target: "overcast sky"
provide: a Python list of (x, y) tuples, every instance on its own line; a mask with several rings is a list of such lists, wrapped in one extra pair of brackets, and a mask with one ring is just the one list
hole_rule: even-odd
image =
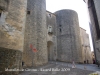
[(90, 33), (89, 23), (89, 19), (88, 12), (86, 4), (83, 0), (46, 0), (46, 9), (51, 12), (52, 12), (52, 13), (62, 9), (70, 9), (75, 10), (78, 14), (79, 19), (79, 23), (80, 27), (84, 28), (87, 32), (88, 33), (90, 38), (91, 50), (93, 50), (92, 45), (92, 43)]

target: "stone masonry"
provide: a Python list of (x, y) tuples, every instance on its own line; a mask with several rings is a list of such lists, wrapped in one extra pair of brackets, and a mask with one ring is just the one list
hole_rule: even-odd
[(76, 12), (72, 10), (70, 10), (64, 9), (66, 10), (62, 10), (55, 12), (57, 21), (57, 56), (58, 54), (57, 58), (58, 56), (57, 60), (62, 61), (69, 62), (76, 61), (74, 62), (79, 62), (81, 63), (82, 62), (81, 58), (82, 60), (81, 44), (80, 38), (79, 34), (80, 36), (79, 27), (78, 16)]
[(90, 21), (90, 27), (92, 38), (94, 50), (95, 57), (97, 64), (99, 63), (100, 65), (100, 7), (99, 9), (100, 5), (99, 2), (100, 4), (100, 0), (85, 0), (85, 1), (87, 4), (88, 9), (89, 13)]
[(81, 40), (82, 52), (82, 61), (85, 63), (92, 63), (91, 50), (89, 40), (89, 36), (86, 32), (86, 30), (80, 27), (80, 34)]
[(0, 18), (0, 75), (17, 75), (18, 73), (18, 71), (12, 72), (5, 71), (5, 68), (12, 69), (17, 68), (17, 69), (21, 68), (21, 62), (23, 61), (21, 61), (24, 43), (24, 30), (25, 24), (26, 14), (27, 0), (0, 0), (0, 15), (1, 13)]
[(47, 41), (48, 55), (48, 60), (51, 61), (58, 59), (57, 58), (57, 36), (56, 38), (57, 32), (56, 31), (57, 27), (55, 26), (57, 26), (56, 19), (56, 15), (55, 14), (48, 11), (46, 13), (46, 17), (47, 31)]
[[(52, 13), (48, 11), (46, 11), (46, 1), (44, 0), (0, 0), (0, 75), (18, 75), (19, 71), (11, 71), (9, 72), (4, 70), (11, 69), (20, 69), (26, 67), (34, 67), (46, 64), (49, 62), (47, 61), (59, 61), (70, 62), (74, 61), (78, 63), (82, 63), (83, 62), (82, 58), (82, 52), (80, 36), (80, 31), (79, 27), (78, 16), (76, 12), (72, 10), (68, 10), (66, 9), (58, 11), (54, 13)], [(99, 39), (97, 42), (97, 39), (94, 39), (94, 47), (99, 51), (100, 44)], [(100, 53), (96, 52), (97, 55), (96, 56), (100, 55), (98, 54)], [(87, 38), (86, 38), (87, 40), (89, 39)], [(97, 58), (98, 60), (100, 59), (98, 58)], [(88, 43), (89, 45), (89, 40)], [(35, 53), (34, 51), (35, 49)]]
[[(46, 7), (45, 0), (28, 0), (27, 7), (27, 15), (25, 29), (25, 37), (24, 44), (25, 42), (24, 46), (23, 59), (24, 64), (27, 66), (37, 66), (41, 65), (46, 64), (48, 60), (47, 55), (47, 40), (46, 36), (47, 36), (46, 19)], [(34, 48), (38, 51), (35, 53), (32, 51), (34, 50), (30, 48), (30, 47), (31, 43), (33, 47)]]

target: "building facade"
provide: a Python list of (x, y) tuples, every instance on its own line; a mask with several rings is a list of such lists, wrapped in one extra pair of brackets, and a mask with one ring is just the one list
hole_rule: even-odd
[(47, 19), (46, 23), (47, 27), (46, 25), (47, 29), (47, 47), (48, 57), (48, 61), (56, 61), (57, 57), (57, 39), (56, 34), (57, 36), (56, 27), (57, 29), (56, 25), (57, 27), (56, 19), (56, 15), (55, 14), (48, 11), (46, 13), (46, 21)]
[(100, 65), (100, 7), (99, 9), (100, 5), (99, 2), (100, 4), (100, 0), (85, 0), (85, 1), (87, 4), (88, 9), (91, 22), (90, 20), (90, 27), (92, 38), (94, 50), (95, 58), (96, 62), (99, 62)]
[(92, 63), (92, 59), (91, 52), (92, 54), (89, 41), (89, 36), (86, 32), (86, 30), (80, 27), (80, 34), (81, 40), (82, 52), (82, 61), (85, 63)]
[(22, 57), (24, 42), (24, 33), (23, 35), (24, 31), (26, 18), (26, 16), (27, 0), (0, 0), (0, 75), (16, 75), (18, 74), (18, 70), (16, 73), (16, 71), (12, 72), (5, 71), (5, 68), (12, 69), (16, 68), (19, 69), (21, 68)]

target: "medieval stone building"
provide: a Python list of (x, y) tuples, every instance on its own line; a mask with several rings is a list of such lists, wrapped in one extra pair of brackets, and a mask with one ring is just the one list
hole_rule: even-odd
[(81, 51), (81, 46), (80, 35), (79, 24), (78, 20), (78, 16), (76, 12), (72, 10), (61, 10), (56, 12), (55, 11), (57, 22), (57, 54), (58, 54), (57, 58), (58, 56), (57, 60), (61, 61), (70, 62), (74, 61), (77, 62), (81, 62), (82, 55), (81, 57), (82, 53), (81, 55), (82, 52)]
[(100, 65), (100, 0), (84, 0), (87, 4), (90, 18), (91, 22), (90, 20), (90, 27), (92, 38), (94, 50), (95, 58), (97, 62), (99, 62)]
[(28, 0), (0, 0), (0, 75), (14, 75), (18, 74), (18, 70), (17, 72), (6, 72), (5, 69), (6, 68), (10, 69), (15, 68), (20, 68), (21, 66), (22, 58), (21, 60), (22, 56), (24, 43), (24, 32), (26, 15), (27, 1)]
[(4, 74), (5, 75), (18, 75), (18, 71), (16, 72), (17, 71), (11, 72), (5, 71), (5, 68), (10, 69), (15, 69), (13, 68), (20, 69), (22, 68), (22, 63), (23, 61), (25, 67), (38, 66), (46, 64), (49, 61), (59, 61), (70, 62), (74, 61), (78, 63), (82, 63), (82, 52), (80, 36), (80, 31), (79, 26), (77, 13), (75, 11), (71, 10), (61, 10), (54, 13), (52, 13), (48, 11), (46, 11), (46, 4), (45, 0), (0, 0), (0, 75)]
[(89, 36), (86, 32), (86, 30), (80, 27), (80, 34), (81, 40), (82, 52), (82, 62), (87, 63), (92, 63), (91, 50), (89, 40)]

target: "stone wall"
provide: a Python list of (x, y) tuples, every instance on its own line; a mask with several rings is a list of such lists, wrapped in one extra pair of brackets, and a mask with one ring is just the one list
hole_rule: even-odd
[[(46, 19), (46, 7), (45, 0), (28, 0), (27, 6), (28, 4), (27, 11), (27, 16), (25, 28), (25, 37), (24, 44), (25, 42), (24, 47), (23, 58), (23, 62), (24, 62), (26, 66), (37, 66), (42, 65), (48, 62), (47, 53), (47, 34)], [(33, 47), (36, 48), (37, 52), (35, 54), (30, 47), (31, 43)]]
[(86, 56), (88, 61), (87, 63), (92, 63), (91, 50), (89, 38), (89, 36), (86, 32), (86, 43), (88, 47), (87, 48), (86, 54), (87, 53), (86, 55), (88, 56)]
[[(47, 44), (48, 50), (48, 57), (49, 61), (56, 60), (57, 56), (57, 39), (56, 34), (57, 36), (56, 29), (57, 28), (56, 25), (57, 27), (56, 18), (55, 14), (48, 11), (47, 11), (46, 15), (47, 21), (46, 20), (47, 26), (47, 42), (48, 46)], [(50, 49), (50, 47), (53, 47), (53, 48)], [(52, 44), (50, 44), (51, 41)], [(51, 45), (52, 45), (53, 46), (51, 46)]]
[(9, 1), (9, 0), (0, 0), (0, 9), (3, 10), (7, 10), (8, 9)]
[(92, 63), (91, 50), (89, 40), (89, 36), (86, 32), (86, 30), (82, 28), (80, 28), (80, 34), (81, 40), (82, 52), (82, 59), (83, 63)]
[(81, 58), (82, 60), (81, 43), (80, 38), (79, 34), (80, 36), (79, 27), (78, 16), (76, 12), (72, 10), (61, 10), (56, 12), (55, 11), (57, 22), (57, 52), (58, 56), (57, 57), (59, 58), (56, 58), (60, 61), (71, 62), (73, 61), (78, 62), (82, 62)]
[[(21, 66), (22, 60), (21, 62), (22, 58), (21, 59), (23, 50), (24, 42), (24, 30), (25, 24), (26, 14), (27, 0), (10, 0), (10, 2), (7, 0), (0, 0), (0, 7), (4, 7), (4, 9), (1, 8), (0, 24), (0, 58), (1, 56), (0, 61), (1, 59), (0, 64), (0, 72), (1, 70), (0, 74), (9, 75), (16, 75), (19, 73), (17, 72), (7, 72), (6, 73), (5, 68), (12, 69), (17, 68), (18, 70)], [(2, 5), (6, 4), (5, 5), (5, 6)], [(10, 3), (7, 3), (8, 2)]]
[(83, 63), (84, 63), (86, 56), (85, 57), (85, 53), (86, 47), (85, 49), (86, 42), (85, 41), (86, 37), (85, 39), (86, 35), (86, 30), (80, 27), (80, 34), (81, 40), (82, 52), (82, 59)]
[(87, 5), (89, 13), (90, 18), (91, 22), (90, 20), (90, 26), (92, 38), (94, 50), (95, 58), (97, 62), (98, 60), (100, 65), (100, 57), (99, 59), (100, 55), (100, 7), (99, 9), (100, 4), (99, 6), (100, 0), (86, 0)]
[(100, 5), (99, 2), (100, 4), (100, 0), (94, 0), (95, 7), (96, 11), (99, 24), (99, 29), (100, 27), (100, 7), (99, 9)]

